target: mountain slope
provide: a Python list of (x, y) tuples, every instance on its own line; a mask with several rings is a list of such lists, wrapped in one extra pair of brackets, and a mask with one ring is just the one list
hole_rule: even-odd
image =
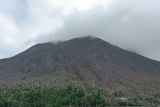
[(153, 91), (153, 86), (155, 90), (157, 83), (160, 87), (159, 81), (160, 71), (160, 62), (149, 59), (137, 54), (122, 49), (118, 47), (112, 45), (98, 38), (90, 37), (85, 37), (81, 38), (77, 38), (55, 44), (53, 43), (48, 43), (38, 44), (23, 52), (11, 58), (7, 59), (0, 60), (0, 81), (19, 81), (27, 79), (42, 78), (45, 76), (46, 78), (50, 77), (51, 78), (59, 77), (68, 79), (84, 81), (92, 81), (103, 84), (112, 89), (120, 89), (124, 90), (129, 89), (145, 90), (147, 92)]

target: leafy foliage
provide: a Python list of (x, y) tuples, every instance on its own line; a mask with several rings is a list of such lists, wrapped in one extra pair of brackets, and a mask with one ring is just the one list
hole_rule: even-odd
[(95, 86), (90, 85), (86, 83), (82, 84), (80, 84), (72, 82), (71, 83), (67, 82), (62, 83), (56, 82), (54, 84), (50, 85), (51, 84), (45, 85), (38, 85), (34, 86), (30, 85), (21, 85), (13, 87), (1, 87), (0, 90), (0, 107), (95, 107), (116, 106), (137, 106), (160, 105), (160, 94), (157, 94), (150, 97), (144, 97), (137, 95), (133, 97), (128, 98), (122, 93), (124, 92), (114, 92), (112, 96), (111, 95), (107, 95), (107, 92), (102, 88)]
[(102, 93), (100, 89), (97, 89), (93, 87), (91, 87), (87, 85), (79, 86), (74, 84), (71, 84), (67, 85), (60, 86), (42, 87), (32, 87), (8, 88), (4, 88), (0, 89), (0, 107), (64, 107), (68, 106), (88, 107), (90, 106), (95, 107), (103, 107), (106, 105), (105, 98)]

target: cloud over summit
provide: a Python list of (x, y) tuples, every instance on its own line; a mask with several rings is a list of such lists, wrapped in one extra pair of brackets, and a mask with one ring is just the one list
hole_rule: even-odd
[(160, 60), (160, 47), (159, 49), (160, 41), (160, 29), (160, 11), (160, 0), (40, 0), (15, 0), (13, 3), (13, 0), (0, 0), (0, 58), (12, 56), (21, 51), (36, 43), (43, 42), (59, 40), (64, 40), (76, 37), (88, 35), (93, 35), (101, 38), (111, 43), (119, 46), (125, 49), (131, 50), (139, 53), (148, 57), (158, 60)]

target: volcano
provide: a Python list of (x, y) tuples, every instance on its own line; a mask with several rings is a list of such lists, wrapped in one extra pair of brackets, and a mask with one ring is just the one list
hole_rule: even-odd
[(104, 85), (104, 86), (114, 90), (127, 90), (131, 89), (140, 90), (145, 93), (149, 93), (154, 91), (158, 91), (160, 88), (160, 62), (156, 61), (126, 50), (122, 49), (107, 42), (99, 38), (89, 36), (85, 37), (77, 38), (57, 43), (50, 42), (46, 43), (38, 44), (15, 56), (10, 58), (0, 60), (0, 79), (1, 83), (13, 83), (16, 81), (24, 81), (31, 80), (37, 78), (41, 79), (42, 78), (53, 78), (53, 79), (58, 77), (69, 80), (86, 81), (95, 82)]

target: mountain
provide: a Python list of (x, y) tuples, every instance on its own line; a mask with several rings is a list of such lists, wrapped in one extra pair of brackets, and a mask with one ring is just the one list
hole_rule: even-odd
[(160, 89), (160, 62), (150, 59), (132, 52), (127, 51), (108, 43), (105, 41), (99, 38), (89, 36), (81, 38), (75, 38), (67, 41), (56, 43), (46, 43), (38, 44), (19, 54), (11, 58), (5, 59), (0, 60), (0, 79), (1, 83), (13, 83), (19, 81), (23, 81), (32, 80), (36, 78), (43, 79), (52, 78), (50, 79), (59, 77), (65, 79), (83, 81), (89, 81), (98, 83), (103, 85), (110, 89), (115, 90), (132, 90), (132, 91), (136, 90), (140, 91), (144, 93), (151, 93)]

